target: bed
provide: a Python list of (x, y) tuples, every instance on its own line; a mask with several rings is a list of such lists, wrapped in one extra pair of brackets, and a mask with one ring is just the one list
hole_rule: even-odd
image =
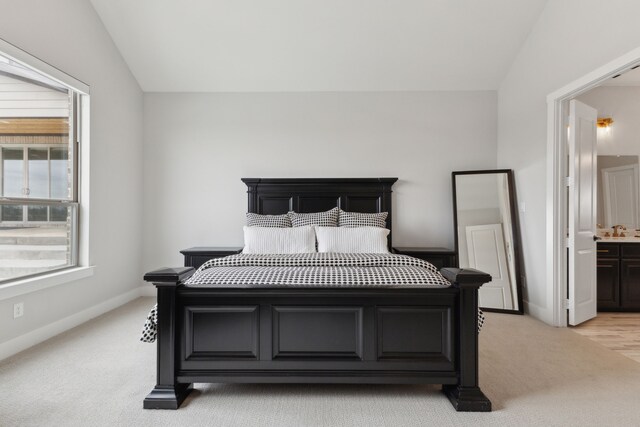
[[(147, 409), (177, 409), (190, 392), (194, 383), (347, 383), (370, 384), (439, 384), (457, 411), (491, 411), (491, 403), (478, 386), (478, 288), (490, 280), (490, 275), (471, 269), (443, 268), (439, 273), (449, 282), (435, 286), (363, 286), (255, 287), (247, 286), (225, 287), (195, 286), (193, 264), (178, 268), (165, 268), (147, 273), (144, 279), (157, 287), (157, 384), (144, 400), (143, 407)], [(293, 210), (300, 212), (318, 212), (336, 207), (355, 212), (389, 212), (386, 225), (391, 231), (392, 219), (391, 193), (395, 178), (301, 179), (245, 179), (248, 197), (248, 212), (262, 214), (281, 214)], [(241, 254), (216, 263), (245, 262)]]

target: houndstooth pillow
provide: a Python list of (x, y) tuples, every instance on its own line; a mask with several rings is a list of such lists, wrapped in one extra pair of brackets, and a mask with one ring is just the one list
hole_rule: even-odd
[(277, 215), (264, 215), (253, 213), (246, 213), (246, 225), (252, 227), (254, 226), (259, 227), (278, 227), (276, 228), (292, 227), (291, 219), (287, 214)]
[(362, 227), (369, 226), (373, 227), (386, 228), (386, 220), (389, 212), (374, 213), (370, 213), (348, 212), (341, 210), (339, 212), (338, 227)]
[(331, 227), (336, 227), (338, 222), (338, 213), (339, 209), (337, 207), (325, 212), (311, 213), (298, 213), (291, 211), (288, 214), (293, 227), (298, 227), (312, 225)]

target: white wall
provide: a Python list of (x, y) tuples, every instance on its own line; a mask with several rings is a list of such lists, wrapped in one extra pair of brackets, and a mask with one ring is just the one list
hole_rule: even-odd
[(248, 94), (145, 94), (144, 219), (144, 265), (146, 269), (182, 264), (178, 249), (201, 245), (242, 245), (242, 228), (247, 203), (246, 189), (240, 177), (364, 177), (395, 176), (400, 178), (394, 189), (394, 245), (453, 246), (451, 171), (494, 168), (496, 160), (496, 94), (492, 91), (477, 92), (294, 93)]
[[(91, 86), (91, 93), (90, 246), (91, 263), (97, 267), (92, 277), (10, 299), (0, 301), (0, 344), (70, 316), (133, 290), (141, 285), (141, 276), (142, 170), (142, 93), (89, 2), (84, 0), (19, 0), (0, 0), (0, 37)], [(13, 320), (13, 304), (18, 301), (24, 301), (24, 317)]]
[(527, 284), (524, 295), (526, 309), (534, 315), (550, 323), (553, 319), (552, 294), (552, 284), (546, 281), (546, 232), (545, 215), (548, 208), (545, 188), (547, 176), (546, 163), (547, 112), (546, 95), (612, 60), (640, 46), (640, 28), (637, 24), (637, 18), (640, 14), (640, 2), (625, 0), (610, 0), (605, 3), (597, 0), (564, 0), (549, 2), (512, 65), (498, 92), (498, 167), (515, 169), (516, 187), (519, 202), (525, 203), (526, 211), (520, 215)]

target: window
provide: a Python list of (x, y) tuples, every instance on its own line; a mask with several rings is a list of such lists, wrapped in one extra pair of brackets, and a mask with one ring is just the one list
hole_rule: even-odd
[(11, 57), (0, 54), (0, 285), (6, 281), (71, 267), (78, 265), (79, 169), (79, 134), (82, 104), (84, 95), (58, 80)]

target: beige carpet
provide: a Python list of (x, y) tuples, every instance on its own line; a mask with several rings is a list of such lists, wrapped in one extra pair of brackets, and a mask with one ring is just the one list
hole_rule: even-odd
[(197, 389), (179, 411), (142, 410), (142, 400), (155, 383), (155, 346), (138, 342), (138, 336), (147, 311), (153, 303), (151, 298), (140, 299), (20, 354), (0, 364), (0, 426), (377, 426), (477, 425), (602, 426), (640, 425), (640, 364), (568, 330), (551, 328), (528, 317), (489, 313), (481, 336), (480, 385), (495, 406), (493, 413), (456, 413), (436, 386), (281, 385), (196, 385)]

